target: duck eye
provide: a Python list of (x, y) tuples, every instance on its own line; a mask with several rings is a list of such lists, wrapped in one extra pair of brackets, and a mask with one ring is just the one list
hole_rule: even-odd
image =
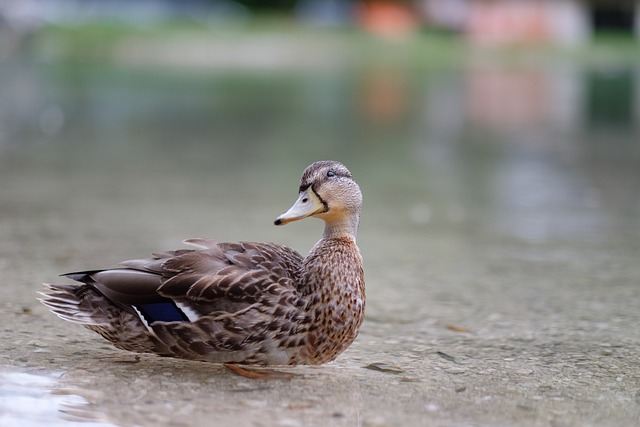
[(326, 174), (327, 177), (333, 177), (335, 176), (335, 172), (331, 170), (329, 170)]

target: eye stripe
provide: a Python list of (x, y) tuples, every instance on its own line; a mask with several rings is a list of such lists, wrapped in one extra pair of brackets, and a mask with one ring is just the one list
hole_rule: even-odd
[(306, 183), (308, 184), (304, 184), (300, 185), (299, 190), (299, 192), (302, 192), (307, 190), (311, 185), (311, 184)]

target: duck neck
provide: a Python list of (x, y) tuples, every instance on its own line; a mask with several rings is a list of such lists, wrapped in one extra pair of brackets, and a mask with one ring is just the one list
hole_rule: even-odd
[(323, 235), (323, 239), (350, 238), (355, 242), (359, 224), (359, 214), (353, 214), (334, 221), (325, 220), (325, 227)]

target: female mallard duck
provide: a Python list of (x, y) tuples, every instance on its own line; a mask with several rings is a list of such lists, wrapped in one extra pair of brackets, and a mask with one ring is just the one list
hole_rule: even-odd
[(289, 247), (271, 243), (225, 243), (203, 239), (191, 239), (184, 242), (199, 248), (156, 253), (152, 258), (126, 261), (117, 268), (64, 274), (82, 284), (48, 285), (42, 302), (62, 319), (81, 324), (98, 333), (119, 349), (210, 362), (273, 365), (320, 364), (333, 360), (353, 342), (363, 320), (365, 297), (362, 261), (356, 241), (362, 198), (359, 188), (346, 166), (334, 161), (318, 161), (306, 168), (301, 178), (298, 199), (290, 209), (274, 221), (278, 225), (313, 216), (325, 221), (324, 235), (305, 258)]

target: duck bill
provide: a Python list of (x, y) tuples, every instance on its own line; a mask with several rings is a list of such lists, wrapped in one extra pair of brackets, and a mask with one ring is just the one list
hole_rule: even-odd
[(275, 225), (283, 225), (287, 223), (305, 218), (321, 212), (325, 211), (325, 206), (321, 199), (314, 192), (310, 186), (305, 190), (300, 192), (297, 200), (291, 208), (275, 220)]

